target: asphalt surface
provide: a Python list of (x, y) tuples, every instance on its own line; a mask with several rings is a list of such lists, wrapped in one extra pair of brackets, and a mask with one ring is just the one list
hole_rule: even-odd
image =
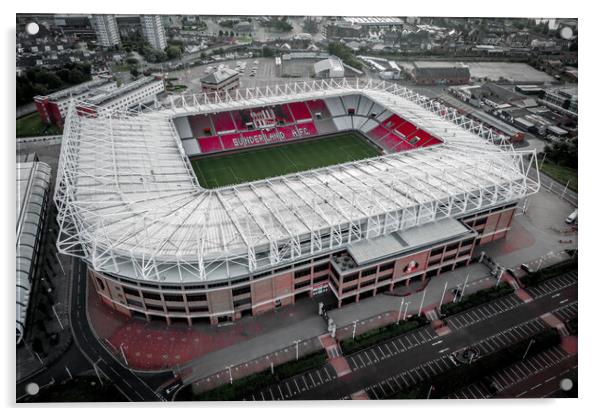
[(343, 398), (390, 377), (411, 369), (420, 363), (430, 361), (441, 357), (441, 351), (452, 352), (477, 343), (482, 340), (540, 316), (562, 306), (561, 302), (568, 298), (570, 302), (577, 299), (577, 285), (575, 284), (561, 290), (544, 295), (531, 302), (522, 304), (516, 307), (469, 326), (453, 331), (448, 335), (441, 337), (437, 343), (428, 342), (417, 348), (412, 348), (401, 354), (376, 362), (369, 366), (357, 369), (348, 375), (334, 379), (302, 393), (295, 397), (296, 400), (330, 400)]
[[(100, 344), (90, 326), (86, 314), (86, 265), (76, 258), (72, 274), (73, 284), (71, 300), (71, 323), (75, 343), (86, 358), (99, 373), (111, 381), (127, 400), (135, 402), (142, 401), (165, 401), (169, 399), (169, 394), (157, 393), (139, 376), (124, 366)], [(154, 376), (153, 380), (158, 384), (169, 383), (173, 378), (171, 371)]]

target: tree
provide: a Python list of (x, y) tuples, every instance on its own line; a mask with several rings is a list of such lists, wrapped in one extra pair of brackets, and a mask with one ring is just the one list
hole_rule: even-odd
[(274, 53), (272, 49), (267, 46), (263, 46), (262, 51), (262, 56), (265, 57), (273, 57), (274, 55)]
[(182, 52), (179, 46), (175, 45), (171, 45), (166, 48), (165, 52), (166, 52), (168, 58), (171, 59), (180, 58), (182, 54)]
[(74, 85), (76, 84), (83, 83), (87, 79), (83, 72), (78, 69), (74, 69), (70, 71), (69, 76), (69, 83)]
[(139, 76), (140, 74), (140, 73), (137, 67), (133, 66), (131, 66), (130, 69), (130, 74), (135, 78)]

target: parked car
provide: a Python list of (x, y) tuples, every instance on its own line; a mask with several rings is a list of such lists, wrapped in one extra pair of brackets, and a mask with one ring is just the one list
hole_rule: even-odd
[(526, 264), (521, 264), (520, 268), (524, 271), (530, 274), (531, 273), (533, 273), (533, 270)]
[(577, 222), (578, 215), (577, 213), (577, 209), (575, 209), (565, 220), (566, 223), (569, 224), (573, 224)]

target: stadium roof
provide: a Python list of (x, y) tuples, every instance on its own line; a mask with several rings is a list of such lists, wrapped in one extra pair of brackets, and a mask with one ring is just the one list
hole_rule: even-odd
[[(174, 282), (194, 282), (221, 279), (268, 269), (310, 256), (343, 248), (352, 243), (517, 200), (539, 190), (539, 178), (531, 179), (526, 175), (534, 163), (534, 152), (517, 152), (499, 136), (479, 123), (397, 85), (375, 80), (342, 80), (302, 82), (242, 91), (224, 95), (172, 96), (171, 107), (160, 111), (134, 113), (98, 108), (94, 117), (77, 113), (72, 106), (66, 119), (55, 196), (61, 230), (58, 243), (60, 252), (85, 258), (96, 270), (137, 279)], [(186, 115), (341, 95), (363, 94), (443, 140), (443, 144), (269, 179), (208, 190), (200, 188), (171, 119)]]

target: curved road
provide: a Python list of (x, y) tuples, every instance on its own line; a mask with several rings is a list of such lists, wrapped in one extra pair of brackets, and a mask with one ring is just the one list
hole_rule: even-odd
[[(79, 349), (95, 369), (109, 379), (124, 396), (130, 401), (165, 401), (169, 399), (168, 395), (163, 394), (154, 390), (136, 374), (124, 366), (110, 353), (104, 347), (98, 340), (88, 321), (86, 311), (86, 264), (79, 259), (75, 259), (72, 274), (73, 283), (71, 297), (70, 319), (74, 340)], [(153, 384), (158, 385), (168, 384), (175, 381), (171, 372), (149, 374), (148, 379), (152, 378)]]

